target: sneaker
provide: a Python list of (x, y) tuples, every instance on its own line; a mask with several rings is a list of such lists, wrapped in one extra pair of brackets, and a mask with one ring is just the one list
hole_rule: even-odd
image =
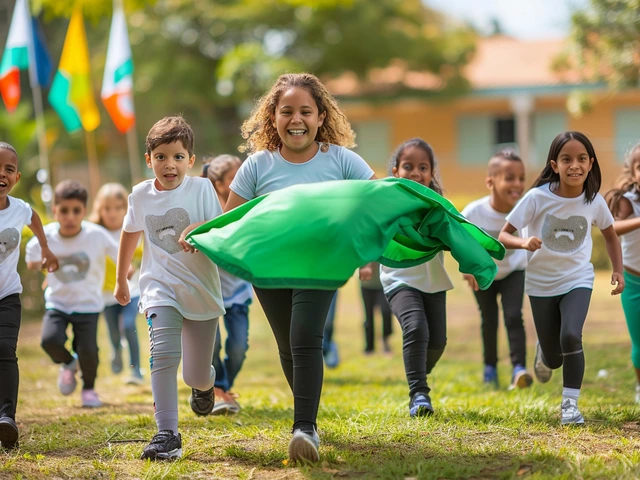
[(97, 393), (94, 389), (83, 389), (81, 394), (82, 400), (82, 406), (86, 408), (97, 408), (102, 406), (103, 404), (99, 397)]
[(520, 389), (526, 388), (531, 386), (533, 379), (531, 375), (527, 372), (526, 368), (522, 365), (516, 365), (513, 370), (512, 380), (509, 389), (512, 390), (517, 388)]
[(536, 351), (534, 363), (534, 372), (537, 380), (541, 383), (547, 383), (551, 378), (553, 372), (544, 362), (542, 351), (539, 342), (536, 347)]
[(211, 413), (213, 415), (218, 415), (237, 414), (241, 408), (238, 402), (235, 400), (234, 395), (229, 392), (226, 392), (220, 388), (214, 387), (215, 399), (215, 404), (213, 409)]
[(69, 395), (75, 391), (77, 385), (77, 381), (75, 376), (78, 370), (78, 364), (77, 355), (73, 353), (73, 360), (68, 364), (64, 364), (60, 366), (58, 378), (58, 386), (59, 390), (62, 395)]
[(111, 364), (111, 369), (114, 374), (120, 374), (123, 368), (122, 350), (123, 349), (119, 348), (113, 352), (113, 354)]
[(189, 402), (192, 410), (196, 414), (204, 416), (210, 414), (214, 408), (215, 402), (214, 387), (206, 391), (203, 391), (192, 388), (192, 393), (189, 398)]
[(132, 371), (129, 377), (127, 378), (126, 383), (128, 385), (143, 385), (144, 383), (144, 378), (140, 372), (138, 371)]
[(635, 390), (635, 400), (636, 404), (640, 404), (640, 384), (637, 384)]
[(3, 448), (8, 449), (12, 449), (18, 446), (19, 431), (18, 428), (14, 420), (8, 416), (0, 417), (0, 443)]
[(328, 368), (337, 368), (340, 362), (338, 352), (337, 346), (335, 342), (331, 341), (329, 346), (329, 350), (323, 354), (325, 363)]
[(568, 425), (575, 424), (579, 425), (584, 424), (584, 419), (578, 408), (577, 404), (577, 400), (570, 398), (563, 398), (561, 406), (561, 425)]
[(419, 392), (414, 394), (410, 402), (409, 408), (411, 417), (431, 416), (434, 412), (429, 395), (424, 393)]
[(173, 460), (181, 457), (182, 455), (181, 434), (174, 434), (172, 430), (162, 430), (155, 434), (152, 440), (144, 449), (141, 455), (140, 459), (163, 460)]
[(288, 451), (289, 453), (289, 457), (292, 461), (307, 462), (318, 462), (320, 458), (318, 453), (319, 441), (319, 437), (314, 427), (312, 433), (308, 433), (300, 429), (296, 429), (290, 442)]
[(485, 365), (484, 370), (484, 384), (491, 385), (498, 389), (499, 384), (498, 379), (498, 374), (496, 366), (490, 365)]

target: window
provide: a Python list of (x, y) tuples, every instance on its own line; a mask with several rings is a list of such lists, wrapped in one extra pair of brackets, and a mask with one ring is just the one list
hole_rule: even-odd
[(620, 163), (624, 162), (625, 155), (634, 145), (640, 141), (640, 132), (637, 125), (640, 125), (640, 109), (618, 109), (615, 113), (615, 155), (616, 161)]
[(552, 112), (535, 112), (533, 115), (533, 131), (530, 155), (530, 164), (542, 166), (546, 164), (549, 149), (552, 141), (558, 134), (567, 130), (567, 116), (563, 111)]
[(510, 147), (517, 151), (515, 118), (511, 116), (475, 115), (458, 117), (457, 129), (458, 163), (464, 165), (485, 165), (490, 157), (503, 148)]
[(356, 140), (357, 146), (354, 150), (375, 170), (385, 169), (391, 153), (389, 122), (382, 120), (353, 122), (352, 127), (356, 134)]

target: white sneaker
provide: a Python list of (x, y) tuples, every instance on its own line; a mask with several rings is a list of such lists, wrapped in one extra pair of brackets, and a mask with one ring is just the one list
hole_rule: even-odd
[(296, 429), (290, 442), (288, 451), (290, 459), (295, 461), (318, 462), (320, 458), (318, 453), (319, 437), (314, 428), (313, 435), (305, 432), (300, 429)]
[(68, 364), (64, 364), (60, 366), (57, 384), (60, 392), (63, 395), (70, 395), (76, 389), (77, 383), (76, 374), (78, 370), (78, 364), (77, 355), (73, 354), (73, 360)]
[(553, 371), (544, 363), (542, 351), (539, 342), (536, 346), (536, 351), (534, 363), (534, 372), (537, 379), (540, 383), (547, 383), (551, 379)]
[(640, 404), (640, 384), (637, 384), (635, 388), (635, 402), (636, 404)]
[(563, 398), (561, 406), (561, 425), (580, 424), (584, 424), (584, 419), (578, 408), (577, 404), (577, 400), (570, 398)]

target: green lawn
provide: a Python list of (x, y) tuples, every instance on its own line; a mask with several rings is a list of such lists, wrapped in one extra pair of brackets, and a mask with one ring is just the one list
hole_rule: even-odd
[[(39, 321), (24, 322), (19, 345), (21, 376), (18, 422), (21, 432), (21, 446), (17, 451), (0, 453), (0, 478), (239, 478), (243, 479), (348, 478), (640, 478), (639, 410), (634, 403), (634, 378), (629, 359), (629, 342), (618, 298), (609, 297), (608, 275), (599, 274), (585, 333), (587, 368), (580, 406), (588, 424), (584, 427), (563, 428), (559, 424), (561, 376), (557, 371), (550, 383), (521, 391), (506, 391), (510, 375), (504, 328), (500, 334), (501, 361), (500, 372), (503, 388), (497, 391), (483, 387), (478, 315), (473, 298), (450, 263), (457, 289), (450, 292), (448, 305), (449, 345), (430, 381), (436, 414), (431, 418), (409, 419), (407, 388), (402, 365), (400, 329), (394, 324), (394, 356), (363, 356), (362, 312), (357, 282), (353, 279), (340, 293), (336, 329), (342, 362), (338, 369), (326, 371), (318, 422), (321, 439), (321, 463), (313, 467), (291, 465), (286, 458), (293, 412), (291, 395), (280, 369), (275, 343), (258, 304), (252, 308), (249, 356), (235, 386), (243, 409), (236, 417), (195, 417), (188, 405), (189, 390), (180, 379), (180, 421), (184, 458), (173, 463), (153, 463), (137, 459), (142, 449), (155, 431), (150, 384), (141, 387), (123, 385), (125, 377), (112, 375), (109, 370), (109, 350), (103, 321), (99, 327), (102, 362), (96, 387), (107, 405), (97, 410), (80, 409), (79, 393), (63, 398), (56, 389), (57, 369), (39, 348)], [(531, 367), (535, 335), (527, 302), (525, 311)], [(144, 323), (140, 318), (140, 337), (145, 349), (147, 344)], [(597, 372), (604, 368), (608, 375), (598, 378)]]

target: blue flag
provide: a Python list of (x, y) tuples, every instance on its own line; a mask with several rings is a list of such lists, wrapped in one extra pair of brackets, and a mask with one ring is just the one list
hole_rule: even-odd
[(41, 26), (37, 18), (32, 16), (32, 25), (33, 43), (35, 56), (36, 70), (36, 79), (39, 86), (47, 88), (50, 85), (52, 76), (52, 65), (51, 58), (46, 48), (45, 44), (46, 44)]

